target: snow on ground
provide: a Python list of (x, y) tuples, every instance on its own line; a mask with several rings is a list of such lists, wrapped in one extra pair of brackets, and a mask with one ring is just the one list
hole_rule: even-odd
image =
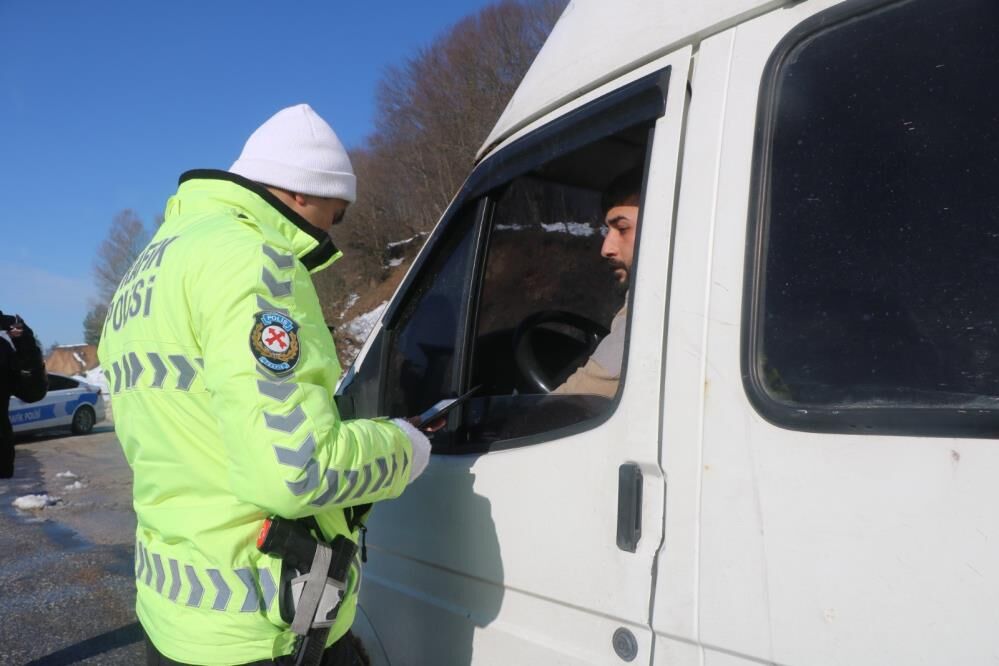
[(368, 336), (381, 316), (388, 303), (389, 302), (385, 301), (372, 310), (350, 321), (344, 328), (348, 335), (359, 341), (364, 341)]
[(66, 471), (55, 474), (57, 478), (73, 482), (64, 486), (64, 490), (68, 491), (84, 489), (87, 486), (79, 480), (79, 476), (71, 471)]
[(29, 510), (44, 509), (45, 507), (53, 505), (61, 501), (61, 498), (49, 496), (48, 494), (40, 494), (36, 495), (27, 495), (16, 498), (12, 503), (15, 508), (22, 510)]

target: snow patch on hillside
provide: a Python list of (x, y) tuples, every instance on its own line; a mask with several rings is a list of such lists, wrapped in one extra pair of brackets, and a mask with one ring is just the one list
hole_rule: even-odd
[(359, 294), (353, 293), (349, 295), (344, 307), (339, 316), (341, 320), (347, 312), (356, 304), (359, 299)]
[(381, 316), (389, 302), (385, 301), (372, 310), (357, 317), (349, 322), (344, 329), (350, 336), (359, 342), (363, 342), (368, 336)]
[(573, 236), (582, 237), (588, 237), (592, 236), (597, 232), (590, 225), (582, 223), (572, 222), (556, 222), (551, 224), (546, 224), (542, 223), (542, 228), (547, 232), (562, 233), (566, 233)]
[(387, 306), (387, 300), (372, 310), (361, 315), (344, 324), (341, 329), (342, 339), (338, 338), (338, 346), (345, 361), (345, 366), (350, 365), (354, 360)]
[[(575, 222), (555, 222), (550, 224), (544, 223), (539, 224), (545, 232), (552, 233), (562, 233), (580, 237), (590, 237), (600, 232), (588, 224)], [(497, 224), (494, 230), (501, 231), (521, 231), (532, 228), (528, 225), (512, 223), (514, 224)]]
[(407, 239), (391, 242), (387, 244), (387, 248), (393, 248), (401, 246), (409, 245), (411, 243), (428, 235), (428, 232), (421, 232)]

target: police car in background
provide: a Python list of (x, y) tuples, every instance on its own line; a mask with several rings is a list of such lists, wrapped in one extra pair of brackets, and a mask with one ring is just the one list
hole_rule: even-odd
[(85, 434), (90, 432), (95, 424), (105, 419), (105, 406), (99, 387), (60, 374), (48, 373), (49, 388), (45, 398), (37, 402), (29, 404), (11, 396), (9, 408), (9, 417), (14, 433), (21, 433), (38, 430), (68, 426), (74, 434)]

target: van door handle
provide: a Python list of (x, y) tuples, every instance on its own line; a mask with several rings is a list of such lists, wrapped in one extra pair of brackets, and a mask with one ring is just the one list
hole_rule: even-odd
[(618, 513), (617, 520), (617, 547), (627, 552), (635, 552), (641, 536), (641, 517), (643, 476), (637, 464), (627, 463), (619, 467)]

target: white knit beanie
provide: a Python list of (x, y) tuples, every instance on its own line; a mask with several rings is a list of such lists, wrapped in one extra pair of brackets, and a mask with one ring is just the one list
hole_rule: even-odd
[(307, 104), (299, 104), (279, 111), (254, 131), (247, 141), (239, 157), (228, 171), (263, 184), (278, 187), (292, 192), (326, 198), (335, 198), (354, 203), (356, 196), (356, 181), (348, 155), (332, 128)]

